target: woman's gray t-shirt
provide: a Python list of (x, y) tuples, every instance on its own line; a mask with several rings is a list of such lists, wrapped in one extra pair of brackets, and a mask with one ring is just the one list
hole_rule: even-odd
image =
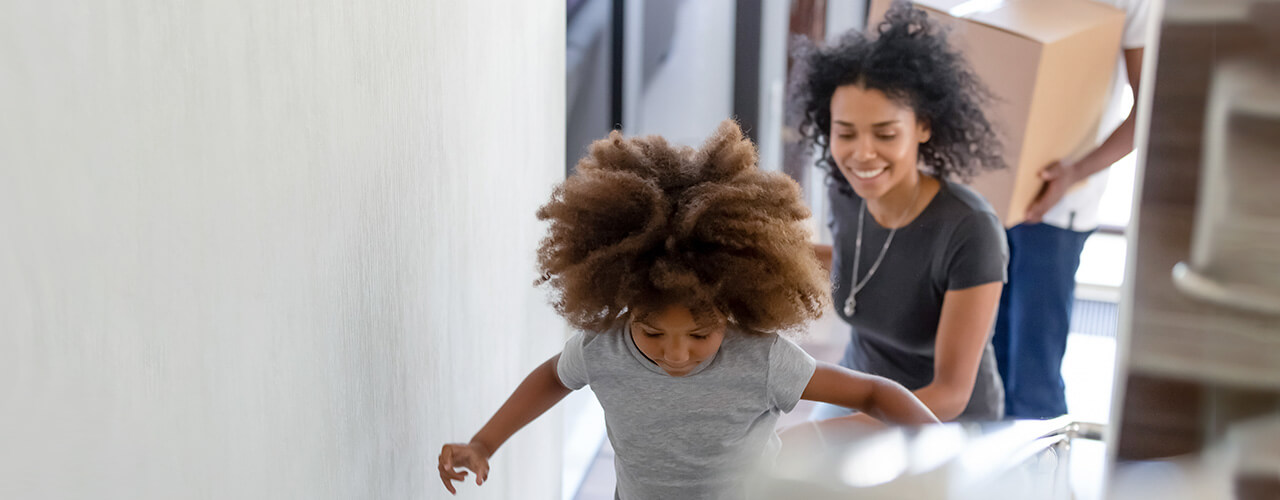
[[(829, 224), (834, 238), (832, 274), (834, 304), (838, 315), (852, 326), (852, 338), (841, 365), (892, 379), (914, 391), (933, 381), (936, 337), (945, 292), (1005, 280), (1009, 252), (1004, 229), (988, 202), (967, 187), (941, 179), (939, 191), (917, 218), (898, 230), (879, 267), (857, 295), (855, 316), (844, 315), (843, 306), (849, 295), (861, 199), (851, 189), (828, 182), (832, 213)], [(989, 336), (970, 400), (960, 420), (995, 420), (1003, 418), (1003, 389)], [(859, 281), (872, 266), (890, 232), (868, 214), (864, 219)]]
[(775, 335), (749, 335), (728, 327), (719, 351), (684, 377), (671, 377), (639, 351), (625, 326), (601, 333), (578, 333), (567, 342), (558, 362), (557, 373), (564, 386), (575, 390), (589, 384), (604, 409), (608, 436), (615, 451), (616, 497), (624, 500), (668, 498), (695, 499), (743, 498), (745, 477), (763, 460), (775, 455), (780, 443), (774, 429), (779, 414), (793, 410), (814, 372), (817, 362), (793, 342)]

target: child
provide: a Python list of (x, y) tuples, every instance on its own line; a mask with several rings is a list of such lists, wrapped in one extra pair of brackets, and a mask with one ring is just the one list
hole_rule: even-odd
[(615, 450), (618, 498), (699, 498), (742, 497), (742, 483), (754, 462), (777, 451), (776, 419), (803, 398), (854, 408), (892, 422), (908, 424), (938, 422), (931, 412), (899, 384), (816, 361), (778, 333), (800, 329), (828, 305), (827, 282), (809, 246), (804, 220), (809, 216), (796, 184), (781, 174), (758, 171), (754, 148), (732, 121), (725, 121), (700, 150), (670, 146), (659, 136), (625, 139), (617, 132), (594, 144), (574, 175), (559, 186), (537, 216), (551, 224), (538, 252), (543, 284), (552, 286), (556, 310), (581, 332), (567, 342), (563, 351), (534, 370), (470, 443), (445, 445), (439, 458), (440, 477), (449, 491), (472, 470), (479, 485), (488, 477), (487, 460), (510, 436), (572, 391), (590, 384), (604, 408), (609, 437)]

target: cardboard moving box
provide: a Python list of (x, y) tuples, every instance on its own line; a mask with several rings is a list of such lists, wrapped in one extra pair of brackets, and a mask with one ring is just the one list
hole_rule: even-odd
[[(1009, 228), (1025, 219), (1025, 211), (1043, 186), (1037, 172), (1055, 160), (1076, 161), (1098, 144), (1098, 127), (1108, 99), (1120, 51), (1124, 12), (1112, 6), (1087, 0), (917, 0), (912, 3), (928, 12), (930, 18), (950, 30), (949, 41), (962, 53), (997, 99), (987, 113), (1000, 132), (1009, 169), (982, 174), (969, 184), (990, 201), (1000, 218)], [(883, 18), (891, 0), (873, 0), (868, 18), (871, 28)]]

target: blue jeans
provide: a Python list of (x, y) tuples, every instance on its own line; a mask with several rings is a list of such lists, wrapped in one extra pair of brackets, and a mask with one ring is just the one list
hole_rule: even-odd
[(1072, 231), (1045, 224), (1022, 224), (1007, 230), (1010, 255), (1009, 278), (1003, 289), (993, 340), (999, 372), (1003, 379), (1006, 399), (1006, 415), (1011, 418), (1051, 418), (1066, 414), (1065, 385), (1061, 375), (1061, 366), (1070, 325), (1071, 310), (1074, 300), (1075, 277), (1084, 243), (1092, 232)]

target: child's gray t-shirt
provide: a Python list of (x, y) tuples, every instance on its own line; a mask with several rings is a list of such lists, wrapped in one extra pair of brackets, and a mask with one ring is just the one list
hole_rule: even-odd
[(760, 461), (775, 456), (780, 443), (774, 429), (778, 416), (793, 409), (816, 369), (816, 361), (793, 342), (775, 335), (755, 336), (727, 328), (719, 351), (684, 377), (671, 377), (639, 351), (625, 326), (603, 333), (578, 333), (567, 342), (558, 362), (557, 373), (564, 386), (575, 390), (589, 384), (604, 408), (609, 439), (615, 451), (616, 497), (624, 500), (668, 498), (742, 498), (744, 479)]

